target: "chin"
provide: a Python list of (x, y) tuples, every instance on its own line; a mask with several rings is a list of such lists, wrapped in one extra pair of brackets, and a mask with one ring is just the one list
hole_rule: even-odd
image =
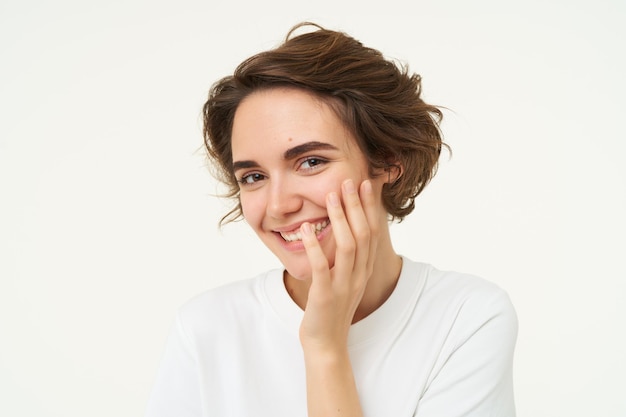
[(306, 281), (310, 280), (312, 275), (310, 266), (307, 259), (306, 262), (290, 262), (282, 263), (287, 273), (290, 277), (299, 281)]
[[(288, 263), (282, 263), (286, 271), (289, 276), (299, 281), (307, 281), (311, 279), (312, 275), (310, 265), (307, 258), (306, 262), (298, 263), (291, 263), (291, 265)], [(332, 268), (334, 265), (334, 257), (330, 258), (329, 259), (327, 255), (327, 259), (329, 264), (329, 268)]]

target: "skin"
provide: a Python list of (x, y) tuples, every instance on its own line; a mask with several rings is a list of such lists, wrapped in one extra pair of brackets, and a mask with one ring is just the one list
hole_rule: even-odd
[[(304, 354), (309, 416), (362, 416), (347, 346), (348, 334), (351, 324), (371, 314), (389, 297), (398, 279), (402, 260), (394, 251), (390, 240), (387, 214), (382, 205), (381, 192), (384, 183), (391, 178), (386, 172), (369, 179), (367, 161), (360, 151), (355, 140), (330, 108), (320, 100), (302, 90), (282, 88), (256, 92), (247, 97), (238, 107), (233, 124), (232, 141), (234, 172), (240, 183), (240, 199), (245, 219), (262, 241), (280, 260), (285, 268), (284, 283), (292, 298), (305, 311), (299, 334)], [(317, 234), (313, 225), (319, 225)]]

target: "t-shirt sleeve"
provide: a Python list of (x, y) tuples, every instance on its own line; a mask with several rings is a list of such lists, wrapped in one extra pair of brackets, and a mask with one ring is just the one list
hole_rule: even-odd
[(483, 296), (473, 297), (465, 302), (458, 314), (449, 335), (448, 351), (441, 357), (438, 369), (419, 402), (415, 417), (458, 417), (462, 416), (489, 417), (515, 417), (512, 370), (514, 349), (517, 337), (518, 323), (516, 313), (507, 294), (499, 289), (487, 297)]
[(148, 404), (145, 417), (200, 417), (202, 413), (199, 379), (196, 354), (191, 340), (185, 330), (179, 313), (169, 335), (164, 354)]

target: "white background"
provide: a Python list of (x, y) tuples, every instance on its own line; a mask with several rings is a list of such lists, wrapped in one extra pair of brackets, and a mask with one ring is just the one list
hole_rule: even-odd
[(425, 100), (448, 107), (443, 129), (454, 156), (443, 159), (438, 176), (419, 199), (415, 212), (403, 224), (391, 226), (398, 251), (414, 259), (434, 263), (438, 268), (477, 273), (508, 290), (518, 311), (520, 328), (514, 367), (518, 416), (626, 416), (626, 365), (626, 243), (626, 168), (625, 2), (617, 0), (555, 1), (385, 1), (369, 7), (362, 2), (316, 1), (303, 6), (288, 2), (141, 1), (1, 0), (0, 15), (0, 416), (122, 417), (142, 415), (175, 310), (189, 298), (205, 289), (279, 265), (242, 222), (219, 230), (216, 225), (228, 204), (211, 196), (219, 190), (205, 168), (199, 114), (209, 86), (251, 54), (277, 45), (294, 23), (311, 19), (332, 29), (341, 29), (423, 75)]

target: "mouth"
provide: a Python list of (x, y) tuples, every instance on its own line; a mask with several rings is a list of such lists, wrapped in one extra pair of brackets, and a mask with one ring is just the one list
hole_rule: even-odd
[[(281, 237), (287, 242), (301, 241), (302, 237), (301, 232), (297, 229), (290, 232), (280, 232)], [(329, 219), (324, 220), (313, 224), (315, 231), (316, 235), (322, 232), (330, 223)]]

